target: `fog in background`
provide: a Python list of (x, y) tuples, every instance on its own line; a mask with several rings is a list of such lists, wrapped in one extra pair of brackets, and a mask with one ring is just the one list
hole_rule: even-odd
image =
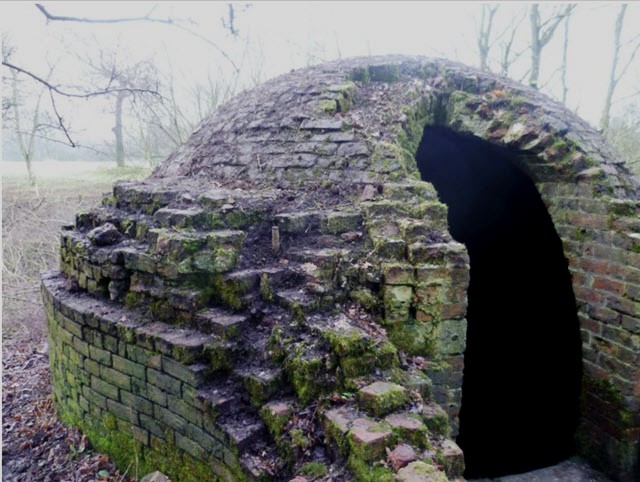
[[(125, 163), (155, 165), (184, 140), (200, 121), (230, 97), (288, 71), (339, 58), (395, 53), (441, 57), (480, 66), (478, 34), (493, 8), (487, 68), (501, 74), (501, 60), (509, 40), (511, 56), (508, 76), (527, 84), (531, 66), (530, 3), (427, 2), (304, 2), (42, 2), (49, 14), (96, 20), (148, 17), (137, 21), (106, 23), (50, 20), (31, 2), (1, 2), (0, 21), (3, 34), (3, 57), (10, 52), (9, 63), (36, 75), (65, 93), (89, 93), (118, 86), (143, 90), (121, 96), (121, 147), (115, 137), (116, 93), (81, 98), (58, 95), (28, 75), (3, 67), (3, 160), (25, 161), (16, 130), (15, 113), (19, 114), (23, 144), (31, 142), (33, 162), (41, 159), (114, 161), (120, 148)], [(578, 2), (569, 17), (568, 34), (562, 18), (542, 53), (538, 86), (540, 90), (561, 101), (566, 87), (565, 105), (599, 128), (614, 54), (614, 32), (621, 5), (617, 2)], [(640, 126), (640, 55), (635, 55), (636, 44), (640, 43), (640, 4), (629, 4), (625, 13), (620, 43), (618, 71), (628, 63), (616, 86), (611, 107), (611, 125), (627, 134)], [(568, 4), (540, 3), (540, 17), (551, 26), (554, 16)], [(562, 67), (566, 42), (566, 74), (563, 86)]]

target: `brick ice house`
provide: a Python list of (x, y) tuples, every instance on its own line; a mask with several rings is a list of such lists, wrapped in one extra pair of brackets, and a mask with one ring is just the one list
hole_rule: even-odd
[(81, 428), (97, 449), (140, 475), (160, 469), (174, 480), (291, 480), (434, 481), (505, 475), (550, 465), (577, 454), (617, 481), (640, 480), (640, 186), (619, 157), (587, 123), (534, 89), (455, 63), (418, 57), (390, 56), (348, 59), (291, 72), (235, 97), (209, 118), (145, 180), (116, 183), (101, 205), (76, 215), (75, 223), (61, 229), (60, 272), (43, 275), (42, 291), (47, 314), (54, 401), (61, 420)]

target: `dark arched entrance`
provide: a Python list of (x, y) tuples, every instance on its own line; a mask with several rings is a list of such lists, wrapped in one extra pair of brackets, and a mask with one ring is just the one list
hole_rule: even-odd
[(422, 179), (434, 185), (442, 201), (449, 206), (449, 230), (455, 239), (465, 244), (469, 252), (471, 277), (468, 293), (468, 327), (459, 436), (457, 441), (465, 453), (466, 477), (489, 477), (522, 472), (553, 464), (573, 454), (581, 376), (581, 344), (572, 285), (561, 243), (548, 213), (533, 183), (514, 163), (516, 154), (473, 136), (458, 133), (444, 127), (426, 126), (416, 157)]

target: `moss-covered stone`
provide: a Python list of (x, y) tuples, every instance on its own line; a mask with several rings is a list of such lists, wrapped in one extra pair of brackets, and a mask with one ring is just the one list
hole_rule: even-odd
[(408, 395), (405, 388), (397, 384), (385, 382), (375, 382), (358, 390), (358, 403), (367, 413), (377, 416), (383, 416), (405, 405), (408, 401)]
[(328, 468), (325, 463), (319, 462), (308, 462), (301, 466), (300, 473), (304, 475), (313, 479), (320, 478), (328, 474)]

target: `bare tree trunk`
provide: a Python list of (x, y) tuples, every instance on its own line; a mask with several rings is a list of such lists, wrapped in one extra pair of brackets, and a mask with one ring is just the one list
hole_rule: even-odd
[(493, 25), (493, 19), (499, 7), (499, 5), (492, 7), (488, 5), (482, 5), (482, 13), (476, 37), (478, 49), (480, 57), (480, 68), (483, 70), (489, 70), (488, 64), (488, 60), (491, 44), (491, 32)]
[(538, 88), (540, 67), (542, 51), (551, 39), (560, 22), (565, 18), (569, 16), (575, 7), (575, 4), (564, 5), (561, 10), (555, 9), (553, 13), (546, 20), (542, 21), (541, 18), (538, 4), (533, 4), (530, 8), (531, 42), (531, 66), (529, 76), (529, 85), (537, 89)]
[(610, 72), (609, 81), (600, 123), (600, 127), (604, 130), (608, 129), (610, 122), (610, 113), (613, 95), (614, 92), (619, 79), (616, 75), (617, 67), (619, 59), (620, 41), (624, 17), (626, 12), (627, 4), (622, 4), (617, 17), (616, 20), (614, 32), (614, 49), (611, 69)]
[(541, 51), (540, 38), (540, 20), (538, 4), (533, 4), (530, 8), (531, 41), (531, 66), (529, 78), (529, 85), (537, 90), (539, 73)]
[(569, 32), (569, 25), (570, 15), (565, 18), (564, 32), (563, 53), (562, 65), (561, 70), (562, 94), (561, 100), (564, 105), (566, 105), (568, 88), (567, 83), (568, 52)]
[(25, 161), (30, 185), (35, 187), (37, 193), (37, 183), (32, 164), (35, 135), (39, 127), (40, 108), (40, 104), (43, 92), (41, 91), (38, 97), (33, 115), (33, 121), (27, 144), (25, 138), (26, 133), (23, 129), (22, 120), (19, 106), (20, 106), (18, 86), (17, 72), (12, 71), (12, 107), (14, 111), (16, 134), (21, 155)]
[(122, 109), (126, 94), (124, 91), (119, 91), (116, 98), (115, 121), (115, 125), (113, 129), (115, 137), (115, 145), (116, 163), (118, 167), (125, 167), (123, 132), (122, 117)]

